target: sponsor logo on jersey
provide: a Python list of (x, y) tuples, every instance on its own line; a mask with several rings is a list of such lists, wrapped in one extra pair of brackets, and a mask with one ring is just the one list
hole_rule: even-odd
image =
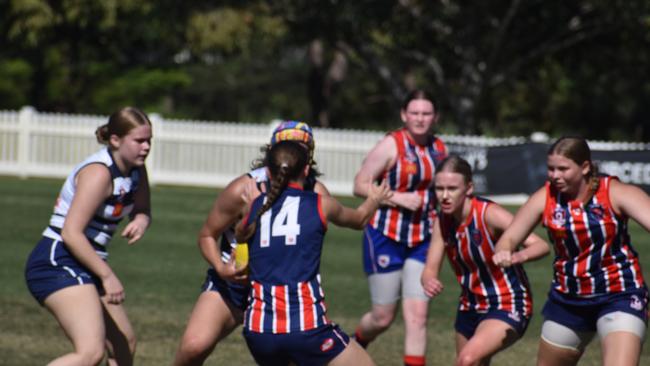
[(408, 174), (416, 174), (417, 172), (417, 165), (414, 163), (408, 162), (406, 163), (405, 163), (403, 167), (404, 171)]
[(603, 217), (604, 213), (604, 209), (602, 205), (598, 204), (593, 204), (589, 209), (592, 214), (593, 215), (594, 215), (597, 220), (601, 220)]
[(385, 268), (390, 264), (390, 256), (388, 255), (382, 254), (384, 255), (380, 255), (377, 259), (377, 262), (380, 267)]
[(579, 207), (577, 207), (572, 209), (573, 214), (577, 216), (582, 215), (582, 209)]
[(118, 217), (121, 215), (123, 208), (123, 204), (121, 203), (116, 203), (113, 208), (112, 216), (114, 217)]
[(334, 345), (334, 341), (332, 338), (328, 338), (324, 340), (321, 345), (320, 348), (322, 352), (326, 352), (332, 349)]
[(470, 232), (471, 240), (472, 244), (476, 246), (480, 246), (482, 242), (482, 236), (480, 231), (475, 229), (471, 229)]

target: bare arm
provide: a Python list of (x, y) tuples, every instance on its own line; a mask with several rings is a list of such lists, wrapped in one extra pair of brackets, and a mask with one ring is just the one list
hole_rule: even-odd
[(630, 184), (623, 183), (617, 180), (610, 180), (610, 193), (609, 191), (610, 200), (615, 211), (625, 215), (631, 218), (647, 231), (650, 231), (650, 197), (642, 190), (638, 187)]
[(229, 183), (227, 187), (221, 192), (214, 202), (211, 210), (199, 233), (198, 243), (201, 253), (208, 263), (213, 266), (222, 278), (229, 280), (240, 280), (245, 273), (245, 269), (236, 270), (233, 259), (228, 263), (224, 263), (221, 258), (221, 253), (218, 241), (225, 230), (231, 227), (239, 218), (245, 203), (242, 197), (247, 184), (252, 179), (247, 175), (243, 175)]
[(315, 192), (323, 196), (331, 196), (331, 195), (329, 191), (325, 185), (319, 181), (316, 181), (316, 183), (314, 186), (314, 192)]
[(97, 254), (84, 233), (86, 227), (98, 208), (111, 193), (112, 187), (112, 182), (110, 173), (106, 166), (99, 164), (91, 164), (78, 171), (76, 179), (76, 191), (69, 210), (66, 216), (61, 235), (67, 248), (76, 259), (93, 273), (101, 279), (108, 302), (118, 304), (124, 300), (124, 289), (121, 283), (109, 265)]
[[(518, 264), (539, 259), (546, 255), (550, 252), (550, 248), (547, 242), (534, 233), (527, 236), (523, 242), (523, 249), (512, 253), (511, 260), (511, 264)], [(486, 222), (489, 229), (498, 239), (512, 222), (513, 218), (512, 214), (502, 207), (496, 204), (492, 204), (488, 206), (486, 214)]]
[(356, 229), (362, 229), (368, 222), (382, 201), (389, 198), (392, 193), (384, 181), (381, 185), (375, 185), (369, 182), (368, 196), (364, 202), (355, 209), (343, 206), (334, 197), (322, 196), (323, 210), (328, 220), (339, 226), (348, 227)]
[(517, 211), (512, 222), (503, 233), (500, 237), (495, 246), (495, 253), (493, 257), (494, 264), (505, 267), (512, 265), (512, 253), (529, 235), (540, 221), (546, 200), (546, 196), (545, 187), (542, 187), (530, 197), (522, 207)]
[[(354, 181), (354, 195), (361, 197), (367, 198), (369, 183), (376, 181), (381, 175), (395, 164), (397, 157), (397, 146), (394, 138), (390, 136), (386, 136), (370, 151), (364, 160), (360, 169), (356, 175)], [(392, 197), (383, 201), (381, 204), (391, 206), (399, 206), (413, 211), (419, 209), (422, 205), (422, 197), (416, 192), (399, 192), (393, 191)]]
[(128, 244), (132, 244), (139, 240), (143, 236), (151, 221), (150, 192), (148, 177), (146, 169), (143, 165), (140, 169), (141, 180), (135, 195), (134, 209), (130, 216), (130, 222), (125, 227), (121, 234), (124, 237), (128, 240)]
[(421, 276), (421, 282), (426, 295), (430, 297), (434, 297), (441, 293), (444, 288), (443, 284), (439, 279), (439, 274), (442, 264), (444, 253), (444, 240), (441, 232), (439, 220), (437, 218), (433, 226), (433, 230), (430, 244), (427, 255), (425, 266)]

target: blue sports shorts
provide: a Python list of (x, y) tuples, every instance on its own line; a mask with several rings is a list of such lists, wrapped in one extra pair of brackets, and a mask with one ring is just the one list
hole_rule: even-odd
[(100, 296), (104, 294), (101, 280), (79, 262), (76, 259), (68, 250), (62, 241), (46, 237), (42, 237), (28, 258), (25, 269), (25, 277), (29, 291), (38, 302), (42, 304), (49, 295), (61, 289), (71, 286), (87, 284), (94, 284), (99, 292)]
[(345, 333), (335, 324), (330, 324), (307, 331), (281, 334), (263, 333), (257, 333), (244, 329), (244, 335), (249, 349), (255, 360), (259, 365), (270, 366), (285, 366), (292, 362), (299, 366), (326, 365), (346, 348), (350, 341), (349, 336)]
[(243, 285), (229, 282), (220, 278), (214, 268), (209, 268), (207, 271), (206, 278), (202, 286), (202, 291), (214, 291), (219, 293), (223, 299), (231, 304), (238, 309), (245, 311), (248, 305), (248, 295), (251, 287)]
[(483, 313), (479, 313), (475, 311), (462, 311), (458, 310), (455, 323), (455, 330), (469, 340), (474, 335), (477, 328), (482, 321), (489, 319), (495, 319), (503, 321), (512, 327), (517, 333), (519, 337), (523, 336), (528, 326), (530, 319), (518, 313), (513, 313), (501, 310), (493, 310)]
[(406, 259), (413, 259), (425, 264), (429, 243), (429, 239), (414, 247), (409, 247), (405, 244), (397, 242), (385, 236), (379, 231), (375, 229), (371, 226), (367, 225), (363, 233), (363, 260), (364, 270), (368, 275), (376, 273), (386, 273), (401, 270)]
[(545, 320), (550, 320), (565, 326), (575, 331), (584, 332), (595, 332), (597, 329), (597, 323), (598, 319), (607, 314), (618, 311), (628, 313), (642, 319), (647, 325), (648, 317), (647, 311), (648, 307), (648, 293), (646, 289), (632, 291), (586, 298), (580, 298), (570, 297), (562, 294), (551, 288), (542, 311)]

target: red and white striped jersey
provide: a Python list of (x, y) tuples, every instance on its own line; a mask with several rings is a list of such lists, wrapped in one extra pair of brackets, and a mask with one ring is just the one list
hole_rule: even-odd
[(419, 145), (408, 135), (406, 127), (392, 132), (390, 136), (395, 140), (397, 147), (397, 157), (395, 165), (384, 173), (381, 179), (386, 180), (391, 189), (398, 192), (417, 192), (422, 198), (423, 204), (420, 209), (413, 211), (398, 207), (381, 206), (371, 220), (370, 225), (391, 239), (412, 247), (429, 241), (432, 222), (435, 217), (436, 197), (433, 189), (434, 179), (437, 164), (447, 156), (447, 149), (443, 141), (432, 135), (426, 145)]
[(590, 297), (639, 289), (645, 287), (637, 252), (632, 248), (628, 231), (627, 217), (617, 214), (612, 207), (609, 196), (610, 182), (617, 177), (603, 176), (600, 180), (599, 187), (589, 202), (585, 204), (577, 200), (566, 201), (550, 183), (546, 183), (547, 196), (542, 221), (554, 246), (555, 251), (553, 288), (561, 293), (582, 297)]
[(492, 260), (496, 239), (488, 230), (485, 219), (485, 213), (489, 205), (495, 203), (479, 197), (472, 197), (471, 210), (465, 222), (457, 223), (448, 215), (440, 214), (440, 223), (445, 243), (446, 254), (455, 272), (458, 281), (462, 289), (460, 300), (459, 310), (483, 312), (494, 310), (501, 310), (522, 315), (528, 317), (532, 315), (532, 298), (527, 277), (521, 265), (515, 265), (508, 268), (502, 268), (494, 264)]

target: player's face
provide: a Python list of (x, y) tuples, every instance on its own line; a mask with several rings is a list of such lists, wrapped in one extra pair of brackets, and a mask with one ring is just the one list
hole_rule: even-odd
[(117, 144), (117, 152), (123, 161), (130, 166), (136, 167), (143, 166), (146, 158), (150, 152), (152, 135), (151, 126), (147, 125), (142, 125), (130, 130), (128, 134), (120, 138), (116, 136), (112, 136)]
[(406, 108), (401, 111), (401, 118), (409, 132), (416, 136), (420, 136), (428, 134), (436, 120), (436, 117), (434, 107), (431, 101), (423, 99), (417, 99), (410, 101)]
[(571, 195), (578, 194), (582, 184), (586, 184), (584, 178), (589, 172), (589, 163), (586, 162), (581, 165), (566, 157), (558, 154), (553, 154), (547, 156), (547, 172), (549, 181), (559, 192)]
[(435, 191), (442, 213), (449, 215), (458, 214), (462, 213), (462, 211), (465, 199), (471, 194), (472, 188), (471, 184), (466, 183), (462, 174), (453, 172), (443, 171), (435, 174)]

